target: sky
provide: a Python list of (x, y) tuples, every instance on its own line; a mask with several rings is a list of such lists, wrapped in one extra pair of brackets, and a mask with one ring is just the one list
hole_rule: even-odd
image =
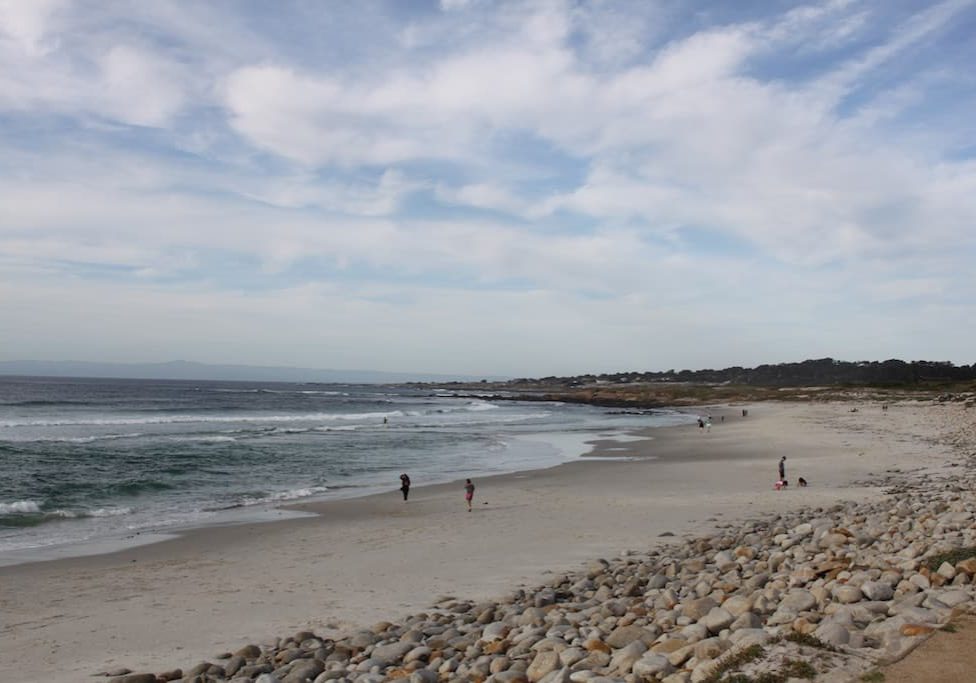
[(972, 363), (976, 326), (976, 1), (828, 0), (819, 2), (686, 0), (490, 2), (486, 0), (349, 1), (0, 0), (0, 360), (192, 361), (520, 377), (755, 365), (829, 356), (845, 360), (922, 359)]

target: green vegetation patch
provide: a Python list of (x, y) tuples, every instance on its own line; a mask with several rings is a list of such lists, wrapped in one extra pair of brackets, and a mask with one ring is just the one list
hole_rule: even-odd
[(881, 683), (885, 680), (885, 676), (882, 672), (877, 670), (872, 671), (868, 672), (861, 676), (860, 681), (863, 683)]
[(927, 565), (930, 570), (935, 571), (941, 566), (943, 562), (948, 562), (954, 566), (959, 562), (976, 557), (976, 547), (965, 547), (943, 553), (930, 557), (927, 561)]
[(761, 658), (765, 655), (765, 650), (761, 645), (755, 644), (749, 647), (721, 658), (710, 676), (704, 679), (704, 683), (749, 683), (753, 680), (748, 677), (743, 678), (741, 674), (737, 674), (731, 677), (723, 678), (725, 674), (744, 665)]
[(837, 648), (827, 643), (812, 635), (795, 632), (791, 632), (783, 638), (786, 640), (800, 645), (832, 652), (837, 652)]
[(814, 679), (818, 672), (812, 665), (805, 661), (799, 660), (785, 660), (781, 672), (786, 678)]

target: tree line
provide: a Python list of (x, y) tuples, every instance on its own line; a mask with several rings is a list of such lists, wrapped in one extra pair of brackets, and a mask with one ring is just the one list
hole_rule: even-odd
[(720, 369), (650, 371), (579, 375), (574, 377), (553, 377), (511, 380), (509, 385), (538, 384), (573, 386), (607, 383), (620, 384), (650, 382), (677, 382), (766, 386), (899, 385), (915, 385), (927, 383), (946, 383), (976, 380), (976, 365), (956, 365), (947, 361), (906, 361), (895, 359), (880, 361), (843, 361), (830, 358), (822, 358), (789, 363), (765, 364), (752, 368), (737, 366)]

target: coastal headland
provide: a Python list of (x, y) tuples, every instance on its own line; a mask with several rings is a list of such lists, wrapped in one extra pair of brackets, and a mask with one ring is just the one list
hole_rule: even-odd
[[(972, 604), (973, 563), (950, 559), (930, 569), (930, 559), (955, 547), (976, 547), (969, 457), (976, 442), (976, 413), (960, 402), (900, 400), (885, 411), (876, 401), (769, 402), (701, 408), (713, 417), (713, 428), (673, 427), (644, 431), (631, 440), (596, 441), (588, 458), (550, 469), (478, 480), (474, 513), (467, 513), (460, 484), (415, 487), (405, 505), (392, 481), (389, 495), (295, 506), (316, 516), (197, 530), (168, 541), (107, 554), (0, 568), (1, 669), (25, 681), (80, 681), (103, 671), (131, 683), (161, 679), (276, 681), (488, 680), (499, 681), (707, 681), (733, 653), (740, 665), (784, 672), (795, 662), (806, 662), (822, 680), (845, 680), (896, 659)], [(776, 463), (785, 454), (790, 481), (802, 475), (811, 486), (775, 491)]]

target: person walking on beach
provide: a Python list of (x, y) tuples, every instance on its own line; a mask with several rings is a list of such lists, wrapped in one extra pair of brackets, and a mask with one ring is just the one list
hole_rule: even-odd
[(778, 472), (780, 481), (786, 481), (785, 472), (785, 466), (786, 456), (782, 456), (778, 464)]
[(403, 495), (403, 500), (407, 501), (411, 482), (409, 477), (406, 473), (402, 473), (400, 476), (401, 485), (400, 489)]
[(465, 499), (467, 503), (468, 512), (472, 511), (472, 503), (475, 487), (471, 480), (472, 479), (466, 479), (466, 483), (464, 487), (465, 491)]

